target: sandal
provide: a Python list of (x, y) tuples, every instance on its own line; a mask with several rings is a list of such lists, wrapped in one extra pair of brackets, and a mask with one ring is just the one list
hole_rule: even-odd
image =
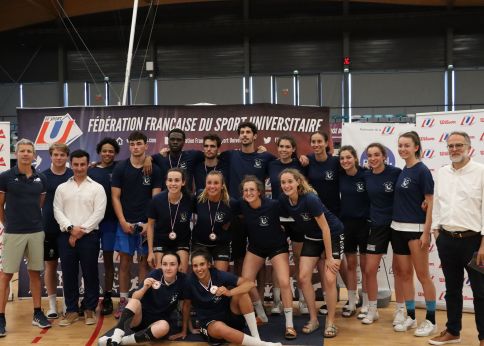
[(305, 324), (306, 325), (302, 328), (302, 332), (305, 334), (310, 334), (319, 328), (319, 322), (312, 322), (310, 321)]
[(344, 309), (342, 312), (342, 317), (348, 318), (354, 316), (356, 313), (356, 309), (351, 310), (347, 309)]
[(284, 335), (285, 339), (290, 340), (295, 339), (297, 337), (297, 333), (295, 329), (292, 327), (286, 327), (285, 333)]
[(324, 331), (324, 337), (327, 338), (332, 338), (336, 336), (338, 334), (338, 330), (337, 326), (333, 324), (328, 324)]

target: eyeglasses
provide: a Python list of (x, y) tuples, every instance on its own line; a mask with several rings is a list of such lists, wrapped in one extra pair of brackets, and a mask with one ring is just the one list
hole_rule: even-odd
[(454, 144), (448, 144), (447, 147), (449, 150), (456, 149), (461, 149), (467, 144), (461, 143), (458, 143)]

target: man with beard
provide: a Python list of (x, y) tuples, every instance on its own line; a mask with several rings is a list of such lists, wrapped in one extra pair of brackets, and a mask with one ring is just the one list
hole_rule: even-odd
[(226, 185), (228, 182), (228, 167), (224, 159), (223, 160), (224, 152), (219, 156), (219, 150), (221, 145), (221, 141), (220, 137), (216, 134), (208, 134), (203, 137), (203, 147), (204, 161), (199, 163), (195, 168), (194, 173), (194, 180), (196, 191), (201, 190), (205, 188), (205, 183), (207, 174), (212, 171), (220, 171), (224, 177)]

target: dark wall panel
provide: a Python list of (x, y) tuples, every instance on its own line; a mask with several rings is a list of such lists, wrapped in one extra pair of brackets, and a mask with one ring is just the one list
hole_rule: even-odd
[(467, 67), (484, 67), (484, 34), (481, 33), (477, 34), (461, 34), (455, 33), (453, 39), (453, 63), (456, 68)]
[(0, 56), (0, 82), (7, 82), (5, 83), (18, 82), (56, 81), (58, 79), (57, 62), (58, 62), (57, 49), (44, 47), (15, 47), (3, 46)]

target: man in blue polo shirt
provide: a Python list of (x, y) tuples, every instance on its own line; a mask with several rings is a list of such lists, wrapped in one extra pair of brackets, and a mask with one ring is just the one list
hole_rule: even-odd
[(30, 287), (34, 308), (32, 324), (41, 328), (50, 328), (51, 324), (41, 310), (41, 286), (40, 273), (44, 268), (44, 232), (42, 228), (42, 221), (41, 208), (45, 198), (47, 181), (44, 175), (36, 172), (32, 164), (35, 154), (34, 144), (30, 140), (21, 139), (16, 146), (17, 165), (11, 169), (2, 173), (0, 177), (0, 222), (5, 226), (3, 256), (3, 269), (0, 273), (0, 338), (6, 335), (6, 325), (5, 312), (9, 283), (14, 273), (18, 272), (25, 252), (28, 260), (27, 268), (30, 280)]

